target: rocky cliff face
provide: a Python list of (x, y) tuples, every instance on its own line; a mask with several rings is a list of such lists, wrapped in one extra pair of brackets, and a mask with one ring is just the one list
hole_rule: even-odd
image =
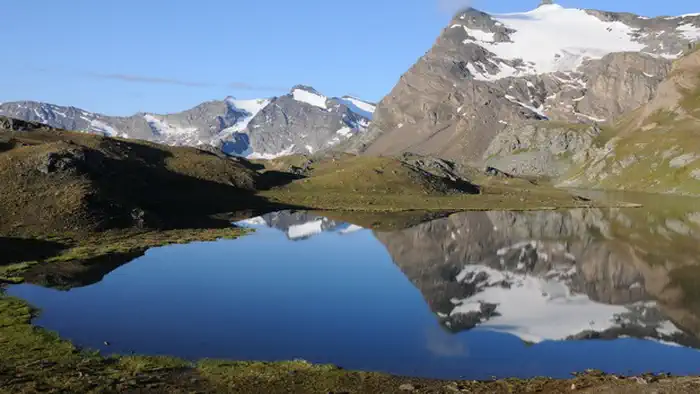
[(499, 169), (513, 175), (557, 178), (568, 171), (572, 166), (577, 153), (593, 148), (602, 130), (595, 125), (581, 124), (571, 124), (564, 122), (542, 121), (524, 123), (507, 127), (493, 139), (483, 157), (487, 166)]
[(489, 146), (500, 133), (517, 134), (520, 124), (532, 125), (533, 121), (548, 120), (593, 124), (611, 120), (649, 100), (670, 69), (671, 60), (682, 55), (700, 35), (700, 16), (646, 18), (630, 14), (563, 8), (554, 4), (545, 4), (530, 12), (515, 14), (491, 15), (472, 9), (457, 14), (438, 38), (435, 44), (399, 81), (393, 90), (379, 103), (370, 131), (354, 141), (354, 150), (371, 154), (393, 154), (407, 151), (423, 154), (431, 154), (482, 166), (486, 151), (500, 150)]
[(610, 138), (605, 145), (582, 151), (576, 157), (577, 166), (559, 185), (564, 186), (573, 186), (594, 188), (636, 190), (649, 192), (700, 195), (700, 51), (694, 51), (676, 62), (669, 76), (659, 86), (652, 100), (643, 106), (622, 118), (611, 127)]
[(36, 102), (14, 102), (0, 104), (0, 115), (31, 121), (41, 122), (56, 128), (82, 131), (116, 137), (140, 139), (172, 145), (200, 146), (208, 145), (220, 148), (226, 153), (254, 158), (271, 158), (287, 154), (302, 153), (307, 154), (330, 148), (350, 138), (366, 131), (374, 110), (373, 104), (352, 97), (328, 98), (310, 87), (298, 85), (294, 87), (289, 94), (268, 99), (238, 100), (230, 97), (220, 101), (205, 102), (192, 109), (178, 113), (163, 115), (142, 113), (127, 117), (115, 117), (89, 112), (76, 108)]
[(595, 209), (563, 212), (477, 212), (457, 214), (398, 232), (374, 234), (386, 247), (396, 264), (421, 292), (444, 326), (453, 331), (482, 327), (510, 332), (528, 341), (536, 342), (546, 339), (613, 337), (624, 335), (659, 338), (692, 346), (700, 346), (697, 303), (692, 300), (693, 288), (675, 280), (679, 271), (697, 266), (697, 241), (700, 237), (700, 221), (694, 222), (697, 212), (677, 214)]

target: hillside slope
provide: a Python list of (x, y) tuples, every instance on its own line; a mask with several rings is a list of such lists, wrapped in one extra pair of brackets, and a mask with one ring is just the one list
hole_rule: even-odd
[(582, 164), (573, 170), (559, 185), (595, 188), (633, 190), (652, 192), (700, 195), (700, 51), (696, 50), (676, 62), (667, 79), (661, 83), (655, 96), (651, 101), (618, 121), (608, 133), (612, 137), (603, 147), (582, 152), (575, 159)]
[(212, 153), (192, 148), (172, 147), (150, 143), (116, 139), (95, 135), (54, 130), (39, 124), (1, 118), (0, 123), (0, 214), (0, 231), (7, 233), (78, 231), (85, 232), (115, 228), (151, 227), (158, 228), (176, 227), (183, 223), (205, 223), (211, 214), (265, 206), (267, 201), (254, 195), (261, 181), (259, 174), (245, 160), (221, 158)]

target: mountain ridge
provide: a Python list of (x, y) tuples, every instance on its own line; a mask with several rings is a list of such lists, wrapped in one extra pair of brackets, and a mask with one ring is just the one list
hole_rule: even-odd
[(523, 123), (546, 120), (580, 124), (605, 123), (649, 101), (671, 67), (672, 60), (681, 56), (700, 36), (700, 15), (649, 18), (626, 13), (564, 8), (555, 4), (545, 4), (532, 11), (492, 15), (470, 8), (458, 13), (442, 32), (431, 49), (402, 76), (395, 87), (380, 103), (369, 131), (356, 139), (351, 151), (375, 155), (391, 155), (406, 152), (437, 156), (481, 166), (486, 163), (484, 155), (499, 133)]
[[(37, 121), (61, 129), (90, 132), (115, 137), (140, 139), (176, 146), (196, 146), (209, 145), (222, 149), (225, 153), (253, 158), (273, 158), (288, 153), (311, 153), (329, 148), (354, 135), (365, 131), (371, 118), (374, 107), (373, 103), (350, 96), (328, 97), (306, 85), (296, 85), (285, 95), (261, 99), (238, 100), (229, 95), (222, 100), (209, 100), (183, 111), (165, 114), (141, 112), (128, 116), (113, 116), (86, 111), (80, 108), (33, 101), (20, 101), (0, 103), (0, 114), (27, 121)], [(270, 137), (278, 133), (276, 140)]]

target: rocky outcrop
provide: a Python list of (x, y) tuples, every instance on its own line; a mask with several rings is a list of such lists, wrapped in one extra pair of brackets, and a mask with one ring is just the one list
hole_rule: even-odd
[(594, 146), (594, 142), (600, 133), (600, 129), (596, 125), (576, 124), (569, 124), (562, 122), (530, 122), (524, 124), (511, 126), (500, 132), (493, 140), (484, 154), (484, 158), (486, 165), (513, 175), (556, 178), (566, 173), (572, 165), (577, 153), (590, 149)]
[(587, 114), (595, 118), (612, 120), (645, 104), (651, 100), (658, 86), (668, 74), (671, 68), (671, 60), (642, 53), (626, 53), (609, 54), (599, 61), (590, 62), (583, 67), (587, 80), (585, 93), (576, 105), (576, 112)]

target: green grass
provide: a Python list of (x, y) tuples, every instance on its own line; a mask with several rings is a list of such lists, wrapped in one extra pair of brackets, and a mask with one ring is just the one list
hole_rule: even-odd
[[(700, 180), (691, 178), (690, 173), (700, 168), (700, 160), (690, 163), (683, 167), (674, 168), (670, 165), (671, 160), (683, 154), (700, 154), (700, 132), (690, 127), (684, 127), (684, 123), (678, 123), (671, 129), (656, 129), (644, 132), (640, 131), (624, 137), (617, 144), (614, 156), (610, 158), (610, 163), (607, 169), (609, 176), (600, 182), (600, 186), (607, 188), (619, 188), (623, 187), (629, 190), (637, 190), (649, 192), (673, 192), (681, 194), (700, 195)], [(614, 163), (619, 163), (632, 156), (637, 157), (637, 162), (615, 174), (610, 166)], [(667, 158), (663, 158), (662, 154), (674, 147), (681, 147), (681, 151)]]
[[(84, 234), (72, 234), (68, 233), (61, 236), (48, 236), (42, 239), (61, 243), (65, 248), (55, 251), (53, 255), (44, 254), (44, 258), (36, 260), (26, 261), (3, 265), (0, 257), (0, 282), (21, 283), (27, 274), (32, 278), (49, 274), (67, 274), (77, 276), (82, 272), (87, 272), (99, 265), (106, 258), (113, 257), (111, 264), (116, 264), (120, 260), (126, 263), (150, 248), (174, 244), (185, 244), (199, 241), (203, 242), (221, 239), (234, 239), (252, 230), (239, 228), (228, 227), (220, 229), (187, 229), (156, 231), (135, 231), (131, 230)], [(13, 239), (18, 242), (23, 239)]]
[(388, 213), (395, 212), (418, 211), (447, 212), (475, 210), (548, 210), (552, 209), (601, 206), (626, 206), (624, 202), (616, 203), (612, 202), (602, 203), (581, 201), (566, 192), (553, 190), (549, 194), (544, 192), (540, 193), (514, 192), (509, 194), (501, 193), (475, 195), (419, 196), (396, 194), (350, 194), (329, 192), (321, 193), (312, 193), (291, 191), (273, 192), (265, 194), (271, 199), (280, 203), (293, 202), (310, 207), (314, 210), (335, 211), (347, 211)]
[(420, 194), (443, 194), (452, 189), (444, 179), (424, 173), (396, 159), (389, 158), (353, 156), (339, 160), (326, 160), (315, 164), (310, 177), (293, 182), (284, 188), (286, 190), (304, 192), (339, 192), (397, 194), (403, 193)]

